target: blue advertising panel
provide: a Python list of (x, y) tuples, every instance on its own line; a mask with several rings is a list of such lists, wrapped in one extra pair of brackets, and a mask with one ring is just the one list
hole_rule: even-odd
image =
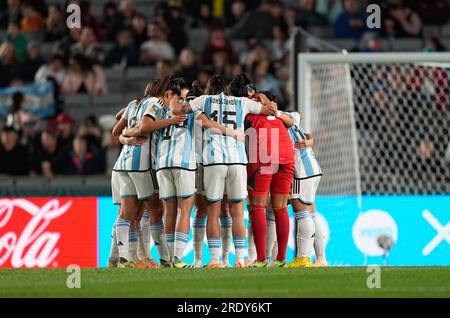
[[(326, 247), (327, 259), (330, 265), (351, 266), (378, 264), (399, 265), (450, 265), (450, 196), (446, 196), (363, 196), (362, 201), (362, 210), (358, 208), (357, 197), (318, 197), (316, 201), (318, 216), (325, 224), (327, 236), (327, 243)], [(99, 266), (106, 266), (111, 244), (111, 230), (118, 211), (117, 206), (112, 205), (111, 197), (103, 197), (98, 199), (99, 241)], [(193, 262), (194, 257), (191, 231), (185, 254), (185, 260), (189, 263)], [(295, 238), (292, 230), (288, 245), (287, 262), (294, 258)], [(392, 241), (392, 248), (388, 253), (379, 246), (378, 240), (382, 236)], [(205, 265), (210, 259), (205, 237), (203, 253), (203, 261)], [(291, 208), (289, 208), (292, 229), (295, 223)], [(232, 245), (231, 250), (230, 261), (234, 264), (234, 249)], [(152, 246), (152, 257), (158, 258), (156, 248)], [(245, 211), (245, 224), (248, 225), (248, 215)]]

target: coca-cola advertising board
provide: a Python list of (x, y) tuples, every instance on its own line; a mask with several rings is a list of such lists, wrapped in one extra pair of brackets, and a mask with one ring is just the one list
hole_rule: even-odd
[(0, 198), (0, 268), (10, 267), (15, 268), (47, 268), (66, 267), (71, 264), (76, 264), (82, 267), (98, 267), (98, 239), (97, 234), (98, 224), (97, 197), (54, 197), (30, 198)]

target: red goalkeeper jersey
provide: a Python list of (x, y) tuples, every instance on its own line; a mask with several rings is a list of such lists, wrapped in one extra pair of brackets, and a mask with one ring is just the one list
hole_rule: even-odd
[(248, 154), (249, 164), (255, 163), (260, 164), (267, 164), (271, 163), (284, 164), (294, 163), (294, 151), (292, 141), (289, 134), (282, 121), (278, 118), (274, 116), (269, 116), (248, 114), (245, 119), (246, 134), (248, 137)]

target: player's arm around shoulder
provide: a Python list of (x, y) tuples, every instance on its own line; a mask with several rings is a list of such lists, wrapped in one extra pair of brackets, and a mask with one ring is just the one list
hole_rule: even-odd
[(170, 108), (171, 112), (175, 115), (186, 114), (197, 111), (203, 111), (204, 109), (204, 103), (206, 96), (204, 95), (196, 98), (190, 101), (178, 100), (173, 101), (171, 104)]
[(214, 134), (214, 133), (233, 137), (234, 139), (244, 141), (245, 139), (245, 135), (243, 131), (236, 129), (232, 129), (228, 128), (223, 125), (220, 124), (215, 121), (208, 119), (206, 115), (202, 112), (197, 118), (197, 120), (201, 120), (202, 126), (205, 129), (209, 129), (212, 134)]

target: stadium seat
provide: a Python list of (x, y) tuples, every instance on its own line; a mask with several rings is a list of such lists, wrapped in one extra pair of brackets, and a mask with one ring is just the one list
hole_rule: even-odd
[(423, 29), (423, 36), (426, 37), (440, 37), (440, 33), (441, 33), (439, 26), (435, 25), (425, 25)]
[(448, 38), (441, 38), (441, 40), (442, 44), (446, 47), (447, 51), (450, 51), (450, 37), (446, 37)]
[(55, 46), (51, 43), (41, 43), (39, 47), (40, 55), (46, 59), (49, 59), (53, 54), (53, 48)]
[(117, 68), (111, 67), (113, 68), (106, 68), (105, 71), (106, 77), (107, 79), (108, 89), (110, 92), (121, 93), (124, 91), (123, 84), (124, 84), (125, 70), (121, 68)]
[(350, 50), (358, 47), (358, 44), (356, 40), (352, 39), (348, 38), (350, 39), (333, 39), (327, 40), (327, 41), (336, 46), (340, 48)]
[(391, 42), (392, 48), (395, 51), (401, 52), (408, 51), (420, 51), (423, 45), (423, 40), (421, 39), (407, 38), (398, 38)]
[(140, 95), (142, 95), (146, 86), (150, 80), (156, 78), (156, 71), (155, 67), (149, 66), (143, 66), (141, 67), (131, 67), (127, 69), (125, 85), (124, 85), (126, 92), (133, 93)]
[(123, 103), (123, 95), (118, 93), (111, 93), (104, 96), (97, 96), (93, 97), (92, 103), (92, 107), (93, 109), (102, 108), (109, 108), (113, 110), (119, 109)]
[(189, 40), (188, 47), (197, 53), (201, 53), (205, 46), (207, 42), (209, 37), (209, 33), (208, 29), (204, 28), (191, 28), (193, 29), (189, 29), (187, 33), (189, 37)]
[(307, 31), (316, 36), (322, 38), (332, 38), (334, 34), (333, 27), (321, 26), (316, 26), (314, 27), (309, 27)]
[(244, 52), (247, 47), (246, 42), (243, 40), (234, 40), (231, 42), (233, 49), (235, 55), (239, 55), (240, 53)]
[(441, 37), (450, 37), (450, 26), (443, 26), (441, 29)]

